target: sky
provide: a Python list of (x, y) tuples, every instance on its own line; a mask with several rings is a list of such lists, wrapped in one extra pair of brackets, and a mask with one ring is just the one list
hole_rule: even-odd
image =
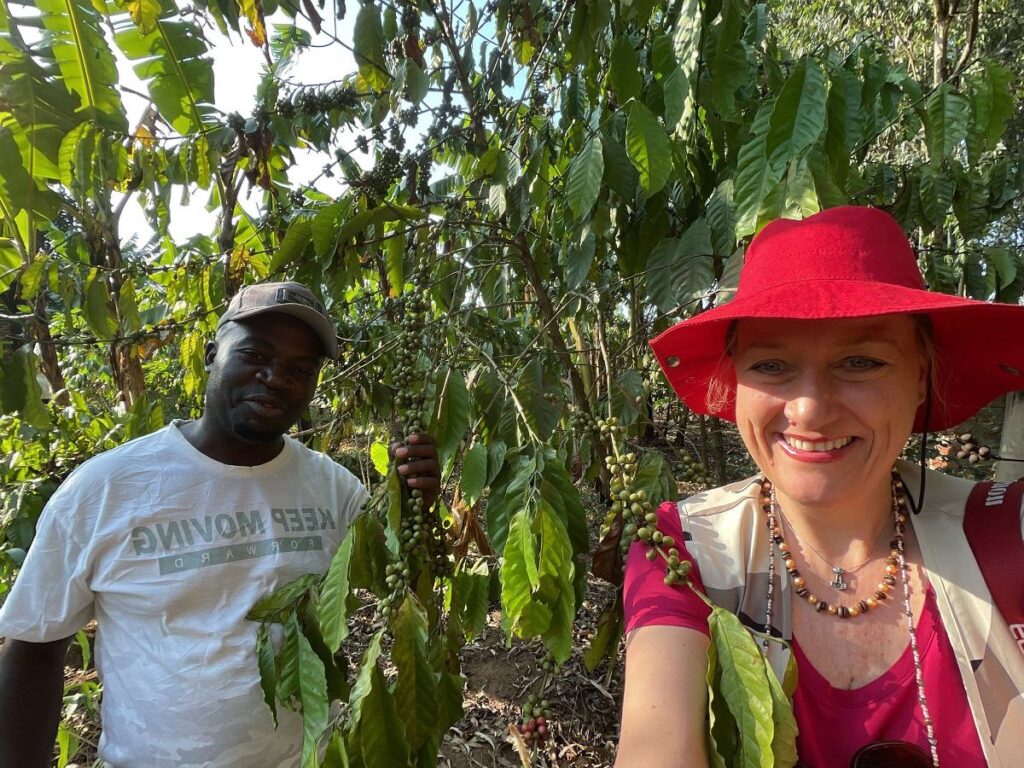
[[(226, 38), (214, 28), (206, 30), (215, 74), (215, 106), (225, 114), (236, 112), (248, 118), (255, 105), (255, 94), (265, 62), (262, 50), (236, 33)], [(337, 80), (356, 70), (352, 53), (334, 42), (328, 34), (313, 35), (312, 45), (297, 56), (287, 75), (290, 82), (311, 85)], [(194, 194), (186, 207), (176, 201), (172, 204), (170, 232), (172, 240), (181, 242), (198, 233), (212, 233), (218, 213), (205, 210), (207, 194)], [(136, 234), (140, 243), (147, 242), (154, 234), (146, 219), (137, 199), (134, 195), (123, 211), (120, 222), (120, 233), (124, 240)], [(289, 173), (290, 180), (300, 184), (315, 178), (332, 159), (329, 155), (312, 151), (295, 150), (297, 164)], [(329, 6), (323, 22), (323, 30), (351, 44), (355, 11), (351, 7), (343, 20), (336, 20)], [(145, 86), (116, 46), (111, 46), (116, 57), (121, 86), (145, 94)], [(123, 91), (123, 98), (130, 126), (136, 125), (148, 102), (139, 96)], [(338, 195), (343, 187), (337, 177), (319, 179), (316, 187), (324, 193)], [(267, 18), (268, 34), (272, 34), (273, 24), (291, 24), (292, 20), (280, 11)], [(245, 186), (240, 202), (247, 210), (254, 211), (260, 190), (248, 202), (245, 198), (249, 188)], [(298, 25), (313, 34), (307, 23), (299, 18)]]

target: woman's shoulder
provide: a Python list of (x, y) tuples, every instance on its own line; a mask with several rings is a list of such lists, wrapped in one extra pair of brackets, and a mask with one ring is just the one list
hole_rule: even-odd
[(733, 483), (699, 492), (678, 501), (678, 509), (682, 517), (713, 517), (731, 513), (745, 513), (756, 510), (761, 488), (761, 476), (753, 476)]
[(943, 514), (962, 518), (968, 498), (980, 482), (959, 477), (927, 468), (922, 476), (920, 465), (900, 459), (896, 464), (896, 468), (904, 483), (907, 493), (915, 500), (920, 498), (922, 481), (924, 481), (924, 505), (923, 514)]

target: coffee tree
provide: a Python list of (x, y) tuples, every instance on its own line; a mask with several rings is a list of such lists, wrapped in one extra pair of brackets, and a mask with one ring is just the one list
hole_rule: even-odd
[[(917, 242), (922, 270), (933, 289), (1017, 302), (1024, 284), (1022, 256), (999, 239), (1019, 203), (1022, 164), (1003, 133), (1019, 123), (1017, 63), (1001, 61), (977, 16), (942, 18), (943, 42), (927, 70), (867, 33), (798, 47), (788, 26), (795, 7), (740, 0), (632, 0), (359, 3), (135, 0), (0, 0), (0, 293), (5, 301), (0, 479), (5, 488), (1, 551), (8, 582), (31, 539), (32, 524), (54, 483), (87, 455), (197, 409), (204, 379), (202, 350), (225, 300), (246, 282), (287, 276), (317, 287), (338, 324), (343, 358), (326, 372), (304, 437), (328, 452), (356, 430), (372, 432), (380, 478), (367, 511), (352, 527), (327, 574), (304, 578), (265, 598), (250, 613), (260, 624), (256, 653), (268, 706), (301, 708), (305, 723), (304, 764), (351, 765), (433, 765), (444, 733), (461, 715), (460, 649), (482, 629), (494, 595), (510, 640), (539, 641), (545, 678), (527, 701), (519, 731), (528, 747), (549, 737), (544, 685), (569, 655), (588, 569), (619, 586), (624, 549), (637, 537), (666, 562), (666, 577), (683, 585), (687, 567), (652, 524), (653, 505), (676, 494), (666, 457), (648, 446), (662, 424), (656, 404), (669, 401), (644, 342), (668, 324), (730, 297), (748, 238), (769, 220), (849, 202), (882, 206), (893, 212)], [(713, 622), (717, 660), (710, 675), (716, 758), (732, 765), (791, 764), (792, 729), (777, 685), (745, 630), (722, 615)], [(239, 34), (262, 51), (265, 64), (251, 114), (224, 113), (215, 103), (210, 29)], [(445, 469), (445, 493), (432, 510), (405, 489), (385, 445), (424, 429), (434, 434)], [(338, 66), (329, 82), (303, 85), (286, 72), (314, 44), (336, 46)], [(617, 652), (623, 624), (617, 598), (606, 607), (585, 662), (592, 670)], [(346, 642), (352, 611), (372, 600), (379, 630), (349, 675)], [(178, 241), (165, 234), (182, 199), (218, 212), (217, 226)], [(319, 153), (325, 174), (345, 182), (337, 196), (295, 181), (299, 152)], [(114, 52), (141, 78), (149, 104), (129, 121)], [(141, 248), (126, 239), (120, 216), (131, 201), (140, 202), (157, 237)], [(773, 704), (756, 710), (736, 694), (735, 680), (754, 680)], [(604, 510), (585, 510), (578, 483), (593, 483), (609, 501)], [(686, 480), (703, 479), (709, 455), (685, 461)], [(331, 35), (332, 18), (355, 19), (351, 39)], [(602, 542), (592, 548), (587, 527), (601, 527)]]

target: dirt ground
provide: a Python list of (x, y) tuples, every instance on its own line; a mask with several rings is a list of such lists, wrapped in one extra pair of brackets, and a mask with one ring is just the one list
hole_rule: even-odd
[[(468, 680), (463, 703), (465, 715), (447, 734), (438, 765), (454, 768), (514, 768), (522, 764), (509, 733), (509, 725), (519, 723), (521, 705), (538, 684), (542, 675), (539, 664), (542, 653), (537, 645), (518, 643), (510, 649), (506, 647), (504, 635), (497, 625), (497, 612), (492, 612), (486, 631), (464, 650), (463, 671)], [(622, 664), (604, 665), (590, 675), (581, 662), (602, 609), (613, 596), (613, 590), (602, 582), (592, 581), (578, 619), (572, 657), (553, 677), (543, 695), (552, 703), (552, 737), (543, 750), (535, 750), (532, 758), (534, 766), (570, 766), (588, 768), (611, 766), (614, 760), (622, 685)]]

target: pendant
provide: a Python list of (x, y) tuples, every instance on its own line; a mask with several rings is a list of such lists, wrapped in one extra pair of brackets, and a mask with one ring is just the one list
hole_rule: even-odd
[(848, 588), (848, 584), (843, 581), (844, 569), (840, 567), (833, 567), (832, 571), (835, 575), (834, 580), (830, 582), (830, 586), (834, 589), (842, 592)]

